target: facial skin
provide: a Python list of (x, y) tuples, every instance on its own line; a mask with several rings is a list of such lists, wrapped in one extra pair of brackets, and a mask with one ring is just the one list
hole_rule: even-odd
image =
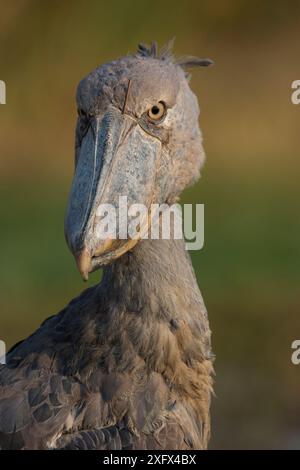
[(138, 239), (100, 239), (98, 234), (99, 218), (99, 205), (104, 204), (112, 204), (117, 210), (120, 196), (127, 196), (128, 206), (135, 204), (144, 204), (148, 209), (152, 203), (171, 203), (175, 201), (183, 189), (197, 180), (204, 158), (198, 121), (199, 109), (196, 97), (190, 89), (183, 68), (167, 60), (137, 55), (125, 57), (114, 62), (101, 66), (79, 83), (77, 94), (78, 118), (76, 133), (75, 172), (69, 199), (65, 222), (66, 240), (77, 261), (78, 267), (84, 279), (88, 278), (88, 273), (116, 259), (136, 244)]

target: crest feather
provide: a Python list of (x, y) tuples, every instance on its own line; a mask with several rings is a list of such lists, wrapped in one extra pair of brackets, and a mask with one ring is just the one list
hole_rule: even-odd
[(144, 57), (154, 58), (160, 60), (173, 63), (185, 69), (197, 67), (205, 67), (209, 66), (213, 64), (213, 60), (206, 58), (200, 58), (192, 56), (185, 56), (177, 59), (174, 57), (172, 52), (174, 44), (175, 38), (172, 38), (166, 45), (161, 48), (160, 53), (158, 50), (157, 43), (153, 42), (150, 46), (142, 43), (138, 45), (137, 56)]

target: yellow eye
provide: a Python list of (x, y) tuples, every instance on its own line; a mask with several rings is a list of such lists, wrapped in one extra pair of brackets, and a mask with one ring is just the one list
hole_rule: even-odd
[(164, 103), (160, 101), (161, 102), (159, 102), (151, 107), (148, 111), (148, 117), (153, 121), (157, 121), (161, 119), (165, 114), (166, 110), (166, 107)]

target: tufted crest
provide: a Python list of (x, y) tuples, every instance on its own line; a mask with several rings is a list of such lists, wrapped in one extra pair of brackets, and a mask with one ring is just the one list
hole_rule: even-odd
[(176, 64), (180, 66), (184, 69), (198, 67), (204, 67), (209, 66), (213, 64), (213, 60), (206, 58), (200, 58), (193, 56), (184, 56), (179, 58), (175, 58), (172, 52), (174, 44), (175, 39), (174, 38), (171, 40), (159, 50), (156, 42), (152, 42), (150, 46), (142, 43), (141, 42), (138, 46), (137, 56), (144, 57), (149, 57)]

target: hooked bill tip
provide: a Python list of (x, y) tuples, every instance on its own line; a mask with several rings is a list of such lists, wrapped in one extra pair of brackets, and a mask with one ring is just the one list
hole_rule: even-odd
[(87, 281), (88, 279), (91, 263), (91, 257), (87, 249), (83, 247), (83, 249), (76, 257), (76, 261), (78, 268), (79, 271), (84, 281)]

